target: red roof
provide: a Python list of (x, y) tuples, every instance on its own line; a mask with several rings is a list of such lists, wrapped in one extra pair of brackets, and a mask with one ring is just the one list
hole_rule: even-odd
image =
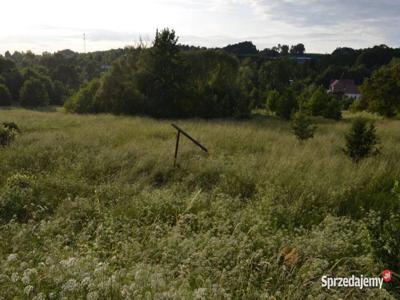
[(340, 80), (335, 80), (331, 83), (330, 88), (331, 92), (335, 93), (354, 94), (360, 94), (359, 90), (357, 86), (354, 81), (355, 80), (347, 79), (338, 79)]

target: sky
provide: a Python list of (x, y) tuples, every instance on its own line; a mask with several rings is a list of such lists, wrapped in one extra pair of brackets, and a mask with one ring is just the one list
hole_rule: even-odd
[(260, 50), (280, 44), (291, 44), (304, 43), (308, 53), (330, 53), (338, 47), (366, 48), (374, 45), (385, 44), (394, 47), (400, 47), (400, 0), (228, 0), (148, 0), (144, 1), (132, 0), (13, 0), (1, 2), (0, 35), (0, 53), (31, 50), (35, 53), (50, 52), (65, 49), (70, 49), (80, 52), (84, 51), (83, 33), (86, 33), (86, 48), (88, 52), (137, 45), (141, 40), (150, 45), (157, 28), (161, 29), (166, 27), (176, 30), (180, 43), (210, 47), (219, 47), (246, 40), (252, 41)]

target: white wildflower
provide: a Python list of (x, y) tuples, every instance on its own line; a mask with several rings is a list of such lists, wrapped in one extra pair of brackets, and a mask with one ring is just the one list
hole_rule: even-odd
[(46, 300), (46, 298), (44, 294), (43, 293), (39, 293), (39, 294), (35, 296), (32, 300)]
[(87, 300), (97, 300), (99, 297), (98, 293), (95, 291), (88, 293), (87, 296)]
[(21, 280), (25, 285), (28, 285), (33, 279), (37, 274), (37, 273), (36, 269), (32, 268), (34, 269), (26, 269), (23, 274), (23, 276)]
[(76, 280), (75, 279), (71, 279), (69, 280), (62, 286), (62, 290), (66, 292), (73, 292), (77, 290), (79, 286)]
[(50, 265), (54, 264), (54, 260), (50, 257), (47, 257), (45, 263), (48, 265)]
[(13, 253), (9, 255), (7, 259), (7, 262), (12, 262), (17, 260), (18, 256), (17, 254)]
[(75, 257), (71, 257), (65, 260), (61, 260), (60, 263), (63, 267), (68, 267), (66, 268), (73, 266), (76, 260), (76, 258)]
[(197, 299), (206, 299), (207, 293), (207, 289), (205, 288), (199, 288), (194, 291), (194, 298)]
[(11, 280), (14, 284), (15, 283), (19, 280), (19, 276), (18, 273), (14, 272), (14, 274), (13, 272), (11, 276)]
[(87, 286), (90, 284), (91, 280), (92, 279), (88, 276), (84, 278), (83, 278), (81, 282), (81, 285), (86, 287)]
[(130, 295), (129, 287), (125, 285), (121, 288), (120, 293), (122, 294), (120, 295), (124, 298), (125, 298), (129, 297), (127, 296)]
[(24, 289), (24, 294), (29, 295), (33, 292), (34, 287), (31, 285), (27, 285)]

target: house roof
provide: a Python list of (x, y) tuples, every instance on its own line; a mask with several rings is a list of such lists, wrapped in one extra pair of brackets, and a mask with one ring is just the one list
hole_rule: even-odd
[(354, 94), (360, 94), (360, 92), (357, 86), (354, 81), (355, 80), (347, 79), (339, 79), (333, 81), (330, 86), (330, 90), (334, 93)]

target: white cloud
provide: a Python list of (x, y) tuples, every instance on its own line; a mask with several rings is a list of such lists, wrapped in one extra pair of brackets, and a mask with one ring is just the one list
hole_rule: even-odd
[(106, 49), (114, 47), (122, 47), (137, 42), (140, 36), (150, 40), (157, 28), (169, 27), (175, 29), (181, 38), (181, 42), (207, 46), (220, 46), (242, 40), (253, 40), (259, 48), (270, 47), (278, 43), (294, 44), (302, 41), (310, 51), (329, 52), (339, 46), (364, 47), (384, 43), (397, 47), (400, 42), (400, 35), (397, 30), (400, 26), (400, 2), (396, 0), (382, 0), (378, 1), (366, 0), (238, 0), (120, 0), (108, 1), (102, 0), (70, 1), (30, 0), (15, 0), (2, 3), (2, 17), (0, 21), (0, 52), (7, 50), (16, 50), (53, 51), (65, 48), (82, 51), (83, 47), (82, 34), (87, 33), (88, 50)]

